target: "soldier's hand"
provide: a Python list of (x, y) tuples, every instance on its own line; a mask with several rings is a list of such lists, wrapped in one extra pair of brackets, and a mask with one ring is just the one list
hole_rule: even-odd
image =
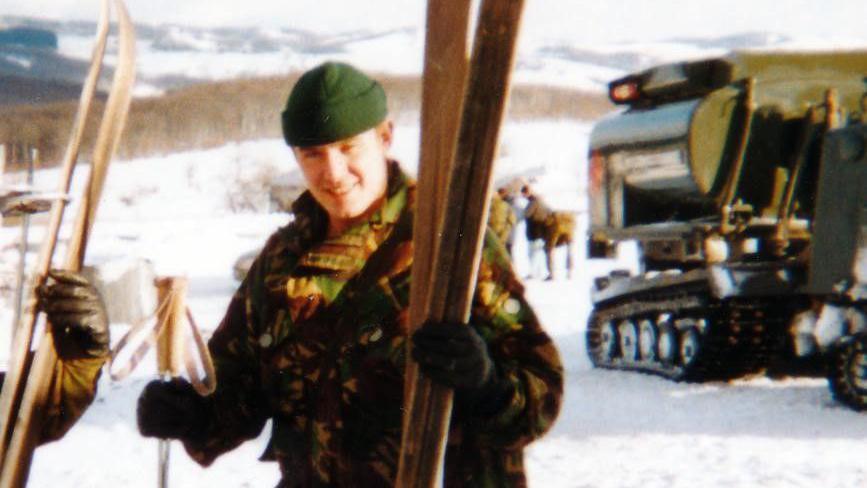
[(107, 315), (101, 297), (97, 291), (82, 274), (70, 271), (51, 270), (46, 277), (45, 283), (36, 290), (40, 307), (44, 311), (51, 326), (56, 349), (60, 358), (65, 359), (94, 358), (107, 356), (109, 351), (109, 332)]
[(175, 378), (169, 381), (155, 380), (146, 385), (138, 400), (137, 411), (137, 420), (139, 431), (143, 436), (170, 439), (188, 439), (197, 437), (204, 429), (206, 400), (197, 393), (189, 382), (180, 378)]
[(487, 345), (473, 327), (464, 324), (427, 322), (412, 335), (413, 345), (412, 356), (418, 362), (421, 372), (435, 382), (454, 388), (476, 389), (485, 385), (493, 377), (493, 364), (489, 355)]

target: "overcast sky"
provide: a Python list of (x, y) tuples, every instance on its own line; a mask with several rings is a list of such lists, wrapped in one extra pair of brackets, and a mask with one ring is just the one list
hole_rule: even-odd
[[(731, 32), (772, 32), (822, 37), (865, 37), (864, 20), (867, 16), (867, 3), (862, 0), (542, 0), (526, 0), (524, 34), (532, 36), (569, 36), (580, 42), (591, 42), (595, 39), (654, 40), (672, 37), (671, 21), (677, 22), (676, 36), (712, 37)], [(142, 23), (173, 23), (209, 26), (221, 25), (288, 26), (321, 30), (348, 30), (358, 23), (359, 16), (382, 17), (384, 23), (397, 26), (417, 26), (423, 24), (425, 0), (244, 0), (127, 0), (134, 21)], [(99, 0), (0, 0), (0, 14), (34, 16), (58, 19), (96, 19)]]

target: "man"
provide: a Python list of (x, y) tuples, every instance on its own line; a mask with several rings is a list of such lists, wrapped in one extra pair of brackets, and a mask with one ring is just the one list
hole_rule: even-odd
[[(52, 327), (52, 333), (58, 358), (54, 371), (54, 380), (51, 385), (39, 443), (56, 440), (62, 437), (81, 416), (94, 399), (101, 370), (109, 355), (109, 333), (107, 316), (101, 299), (95, 288), (79, 273), (69, 271), (51, 270), (42, 286), (37, 289), (38, 305), (46, 314), (48, 322)], [(6, 373), (0, 373), (0, 386), (3, 382)]]
[(554, 260), (554, 252), (557, 246), (567, 246), (567, 271), (571, 279), (573, 272), (573, 236), (575, 229), (575, 216), (568, 212), (551, 210), (533, 190), (529, 185), (523, 185), (521, 189), (521, 194), (528, 201), (524, 214), (531, 266), (533, 261), (533, 241), (543, 239), (546, 258), (546, 266), (548, 270), (547, 280), (555, 280), (556, 272)]
[[(392, 123), (387, 119), (385, 94), (379, 84), (347, 64), (325, 63), (304, 74), (291, 91), (283, 117), (283, 131), (309, 187), (293, 205), (294, 221), (271, 236), (232, 300), (225, 317), (208, 344), (217, 370), (217, 391), (207, 399), (197, 395), (187, 381), (153, 382), (145, 387), (138, 404), (138, 424), (143, 435), (180, 439), (193, 459), (207, 466), (220, 454), (258, 435), (268, 419), (272, 420), (271, 442), (263, 458), (278, 461), (283, 476), (279, 486), (393, 486), (400, 448), (415, 186), (387, 155), (392, 141)], [(524, 486), (522, 447), (548, 429), (558, 413), (562, 391), (562, 370), (557, 352), (525, 300), (500, 245), (488, 238), (480, 273), (470, 324), (426, 324), (413, 337), (413, 355), (424, 375), (455, 390), (455, 403), (446, 456), (446, 486)]]
[(511, 257), (513, 240), (514, 229), (517, 223), (517, 215), (511, 204), (511, 198), (506, 187), (500, 187), (494, 196), (491, 201), (489, 213), (488, 224), (491, 230), (502, 244), (506, 247), (507, 252)]

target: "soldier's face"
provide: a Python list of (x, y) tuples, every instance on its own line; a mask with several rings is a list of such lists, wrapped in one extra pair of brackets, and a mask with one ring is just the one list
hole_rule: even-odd
[(330, 226), (343, 228), (369, 216), (379, 205), (385, 196), (387, 184), (387, 157), (392, 139), (392, 122), (386, 121), (376, 127), (353, 137), (323, 145), (306, 147), (293, 147), (293, 153), (304, 175), (312, 195), (328, 213), (330, 218)]

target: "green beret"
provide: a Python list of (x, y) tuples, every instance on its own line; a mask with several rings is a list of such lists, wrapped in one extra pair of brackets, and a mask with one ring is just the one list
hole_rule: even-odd
[(285, 140), (291, 146), (312, 146), (330, 143), (354, 136), (374, 127), (384, 120), (387, 113), (385, 92), (378, 83), (347, 63), (327, 62), (310, 70), (301, 76), (289, 95), (285, 109), (282, 113), (282, 127)]

